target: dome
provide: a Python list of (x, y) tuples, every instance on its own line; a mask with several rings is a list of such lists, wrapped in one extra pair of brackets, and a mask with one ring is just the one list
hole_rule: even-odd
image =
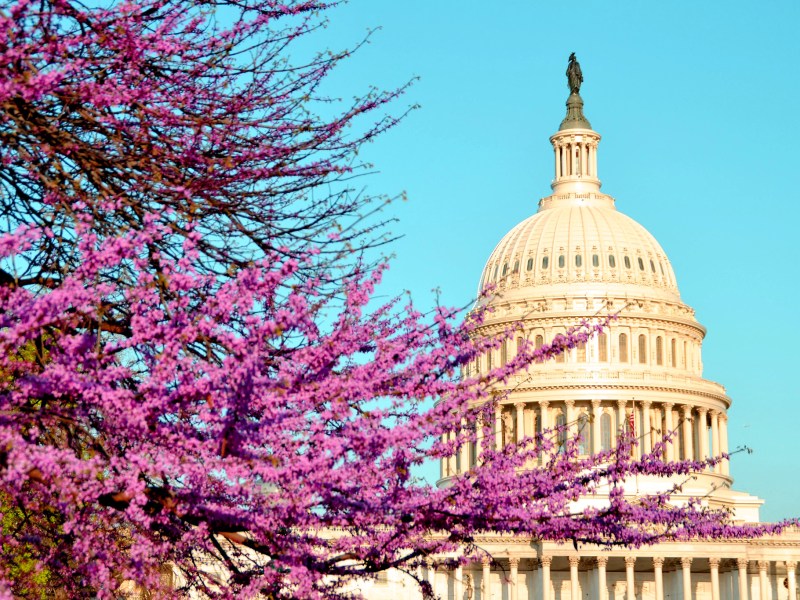
[(654, 237), (640, 224), (617, 210), (611, 197), (597, 193), (568, 193), (542, 199), (538, 212), (517, 225), (506, 234), (494, 249), (483, 270), (480, 288), (493, 283), (500, 290), (529, 298), (569, 294), (570, 287), (584, 295), (595, 287), (605, 293), (657, 298), (678, 303), (680, 298), (673, 269), (664, 251)]

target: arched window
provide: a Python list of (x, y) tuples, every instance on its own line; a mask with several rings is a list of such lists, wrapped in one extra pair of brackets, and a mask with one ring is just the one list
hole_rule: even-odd
[(578, 362), (586, 362), (586, 345), (584, 341), (578, 344), (576, 351), (576, 358)]
[(654, 274), (656, 271), (654, 261), (651, 259), (650, 262), (651, 270)]
[(576, 267), (581, 267), (582, 265), (582, 257), (580, 254), (576, 254), (578, 255), (575, 255), (575, 263)]
[(501, 366), (505, 366), (507, 363), (508, 356), (507, 355), (507, 340), (503, 340), (501, 344), (501, 349), (500, 347), (501, 355), (500, 359), (501, 361)]
[(687, 366), (687, 360), (688, 348), (687, 341), (684, 341), (683, 344), (682, 365), (685, 369)]
[(533, 258), (529, 258), (527, 262), (527, 271), (531, 271), (533, 268), (534, 262)]
[(563, 413), (559, 413), (555, 420), (555, 424), (557, 435), (558, 452), (564, 452), (567, 438), (566, 422), (566, 418)]
[(493, 278), (495, 281), (497, 278), (499, 268), (499, 264), (495, 266), (495, 268)]
[(601, 438), (600, 442), (601, 450), (611, 450), (612, 432), (612, 418), (610, 413), (605, 412), (601, 415), (600, 422)]
[(519, 355), (523, 344), (523, 338), (519, 337), (518, 337), (516, 341), (516, 354)]
[(597, 254), (593, 254), (592, 259), (592, 266), (596, 268), (597, 267), (599, 267), (599, 257)]
[(519, 260), (516, 260), (513, 267), (513, 273), (517, 273), (519, 270)]
[(536, 335), (534, 344), (536, 348), (536, 349), (541, 348), (544, 344), (544, 339), (542, 335)]
[(549, 266), (549, 258), (548, 256), (544, 256), (542, 259), (542, 269), (547, 269)]
[(582, 412), (578, 418), (577, 424), (578, 446), (578, 453), (582, 455), (586, 455), (590, 453), (590, 445), (591, 427), (589, 423), (589, 419), (587, 414)]
[(481, 359), (480, 355), (477, 355), (475, 361), (475, 369), (477, 375), (481, 372)]
[(565, 264), (565, 256), (563, 255), (559, 255), (558, 260), (558, 267), (560, 268), (564, 268)]
[(611, 268), (615, 268), (616, 266), (615, 258), (614, 255), (609, 255), (609, 265)]
[(638, 338), (638, 344), (639, 364), (647, 364), (647, 339), (644, 334), (640, 334)]
[(626, 269), (630, 269), (631, 268), (631, 264), (630, 259), (627, 255), (625, 256), (624, 257), (624, 264)]
[(637, 257), (639, 258), (637, 259), (640, 270), (643, 271), (645, 270), (644, 263), (641, 257)]
[(502, 276), (505, 277), (507, 275), (508, 271), (508, 265), (506, 262), (503, 266), (502, 272)]
[(661, 336), (658, 336), (656, 340), (656, 361), (657, 365), (663, 365), (663, 340)]
[(619, 348), (619, 358), (620, 362), (625, 363), (629, 362), (628, 341), (628, 337), (625, 333), (621, 333), (618, 338)]
[(671, 364), (673, 368), (677, 366), (677, 354), (676, 341), (673, 337), (670, 344), (671, 346), (670, 350), (671, 356)]
[(603, 332), (598, 335), (598, 358), (599, 362), (608, 362), (608, 337), (606, 333)]
[(493, 366), (493, 353), (491, 349), (490, 349), (486, 351), (486, 357), (487, 371), (488, 371), (492, 370)]

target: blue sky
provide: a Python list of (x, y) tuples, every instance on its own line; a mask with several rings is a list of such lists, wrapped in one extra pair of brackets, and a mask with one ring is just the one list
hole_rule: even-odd
[(408, 288), (420, 306), (431, 306), (437, 287), (445, 304), (464, 305), (474, 296), (481, 270), (495, 244), (511, 227), (535, 211), (538, 199), (549, 194), (553, 163), (548, 139), (562, 120), (567, 91), (564, 73), (569, 52), (576, 52), (584, 73), (585, 114), (603, 138), (598, 155), (603, 191), (616, 197), (618, 208), (644, 225), (660, 242), (672, 262), (683, 298), (709, 332), (704, 345), (705, 376), (725, 385), (733, 401), (729, 426), (731, 446), (746, 444), (756, 452), (737, 456), (732, 465), (735, 487), (766, 499), (761, 517), (771, 520), (800, 514), (799, 346), (796, 304), (800, 298), (800, 255), (798, 175), (800, 171), (800, 49), (796, 29), (800, 16), (799, 2), (475, 2), (448, 0), (355, 0), (330, 12), (331, 25), (313, 41), (316, 46), (338, 48), (359, 40), (369, 28), (380, 27), (370, 42), (339, 70), (330, 85), (347, 97), (369, 86), (396, 87), (416, 76), (420, 78), (396, 106), (421, 105), (399, 127), (368, 146), (362, 155), (378, 172), (362, 181), (371, 193), (408, 194), (389, 210), (401, 220), (393, 229), (404, 237), (393, 246), (395, 257), (382, 292), (389, 296)]

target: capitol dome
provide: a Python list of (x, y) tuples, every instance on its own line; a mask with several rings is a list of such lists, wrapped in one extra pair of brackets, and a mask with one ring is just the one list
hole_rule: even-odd
[(539, 212), (521, 222), (502, 238), (486, 263), (480, 283), (480, 290), (492, 283), (505, 292), (520, 296), (563, 294), (565, 286), (580, 287), (583, 294), (594, 286), (606, 293), (625, 292), (644, 297), (654, 297), (680, 302), (674, 273), (666, 254), (652, 235), (642, 226), (616, 209), (612, 197), (588, 191), (583, 194), (566, 193), (544, 199), (540, 204)]

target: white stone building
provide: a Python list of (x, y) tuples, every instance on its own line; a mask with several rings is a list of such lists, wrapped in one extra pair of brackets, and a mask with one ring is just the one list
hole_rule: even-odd
[[(600, 191), (597, 154), (600, 137), (582, 113), (583, 103), (576, 88), (567, 100), (567, 115), (550, 141), (554, 149), (553, 193), (540, 201), (538, 212), (517, 225), (501, 239), (485, 265), (479, 287), (494, 282), (499, 292), (491, 301), (495, 309), (481, 329), (484, 335), (500, 334), (510, 322), (523, 322), (524, 335), (538, 345), (580, 321), (623, 309), (607, 331), (582, 348), (518, 376), (495, 418), (499, 444), (504, 436), (520, 437), (562, 423), (585, 423), (585, 453), (613, 446), (618, 429), (633, 420), (642, 451), (648, 451), (663, 431), (681, 431), (664, 458), (704, 458), (728, 451), (727, 415), (731, 402), (722, 386), (702, 377), (701, 346), (706, 331), (680, 297), (673, 268), (659, 244), (646, 229), (616, 209), (614, 199)], [(494, 559), (450, 571), (434, 566), (421, 570), (441, 597), (450, 600), (584, 600), (797, 600), (796, 568), (800, 555), (800, 531), (793, 530), (776, 537), (752, 540), (663, 543), (637, 550), (579, 547), (534, 540), (487, 535), (478, 542)], [(684, 496), (706, 496), (710, 506), (731, 508), (736, 520), (757, 523), (762, 499), (730, 489), (733, 481), (726, 461), (698, 475), (682, 492)], [(362, 587), (368, 598), (419, 599), (417, 585), (397, 572), (390, 572)], [(475, 462), (476, 449), (465, 448), (460, 455), (442, 463), (440, 486)], [(485, 369), (503, 362), (515, 349), (513, 343), (482, 359), (476, 368)], [(630, 482), (630, 494), (644, 494), (665, 483), (642, 479)]]

